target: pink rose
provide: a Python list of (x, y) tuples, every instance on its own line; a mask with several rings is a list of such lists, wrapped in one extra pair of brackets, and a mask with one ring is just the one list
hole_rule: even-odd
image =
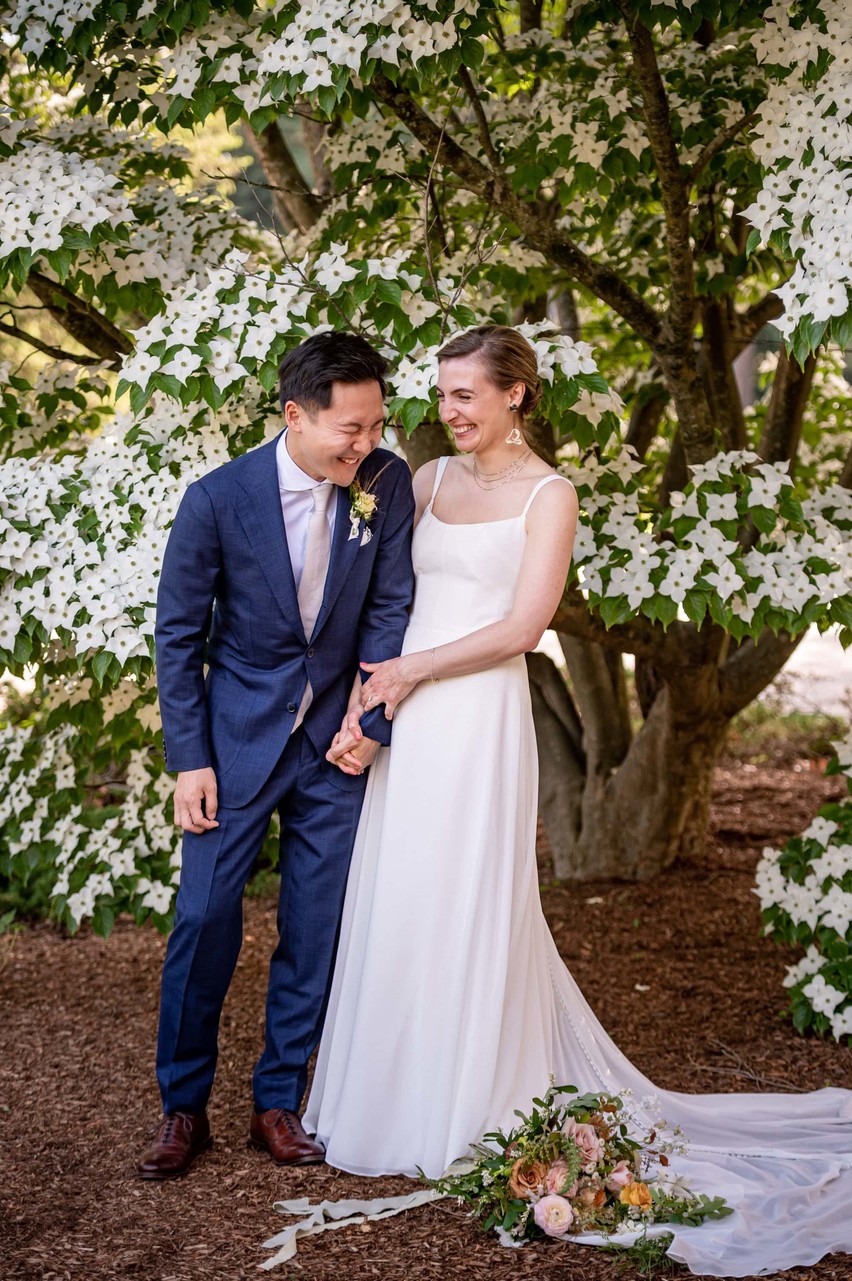
[(563, 1197), (556, 1195), (547, 1195), (537, 1202), (533, 1210), (535, 1222), (544, 1233), (552, 1237), (561, 1237), (567, 1232), (571, 1225), (574, 1217), (573, 1211), (568, 1201)]
[(627, 1161), (622, 1159), (615, 1166), (606, 1180), (606, 1186), (610, 1192), (619, 1192), (634, 1181), (634, 1175)]
[(570, 1117), (563, 1128), (566, 1136), (573, 1140), (580, 1152), (583, 1162), (583, 1167), (586, 1172), (590, 1172), (594, 1170), (604, 1154), (603, 1142), (595, 1128), (589, 1124), (579, 1123)]
[(566, 1181), (569, 1174), (568, 1164), (562, 1159), (556, 1161), (549, 1167), (545, 1181), (545, 1191), (549, 1194), (556, 1194), (569, 1198), (575, 1195), (578, 1185), (576, 1181), (570, 1188), (566, 1186)]

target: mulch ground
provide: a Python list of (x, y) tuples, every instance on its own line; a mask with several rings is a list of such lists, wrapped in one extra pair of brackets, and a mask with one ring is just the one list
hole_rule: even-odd
[[(42, 925), (0, 942), (0, 1281), (103, 1281), (107, 1278), (143, 1278), (147, 1281), (236, 1281), (258, 1275), (262, 1241), (283, 1228), (272, 1202), (282, 1197), (369, 1197), (411, 1190), (408, 1180), (362, 1180), (322, 1167), (286, 1172), (246, 1146), (252, 1065), (261, 1045), (266, 966), (276, 927), (273, 901), (248, 900), (245, 943), (223, 1017), (219, 1070), (210, 1115), (217, 1143), (182, 1182), (158, 1185), (137, 1182), (133, 1165), (158, 1117), (154, 1062), (158, 983), (165, 942), (153, 931), (120, 923), (107, 942), (86, 934), (71, 940)], [(590, 1002), (623, 1050), (661, 1087), (691, 1091), (800, 1089), (852, 1083), (850, 1050), (796, 1035), (782, 1017), (785, 952), (762, 938), (752, 872), (763, 844), (780, 842), (804, 827), (823, 800), (841, 795), (839, 783), (806, 770), (769, 770), (733, 763), (718, 772), (710, 837), (701, 860), (675, 868), (655, 883), (635, 886), (607, 881), (572, 887), (550, 885), (543, 866), (543, 899), (557, 944)], [(636, 1273), (600, 1250), (547, 1243), (509, 1252), (485, 1236), (453, 1204), (441, 1202), (381, 1223), (324, 1235), (301, 1245), (297, 1259), (270, 1274), (273, 1278), (360, 1281), (374, 1278), (609, 1281)], [(852, 1281), (852, 1256), (837, 1256), (787, 1275), (798, 1281)]]

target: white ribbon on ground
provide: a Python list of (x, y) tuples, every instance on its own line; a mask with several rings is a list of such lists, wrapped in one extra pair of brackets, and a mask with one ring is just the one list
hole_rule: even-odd
[(268, 1270), (294, 1257), (297, 1252), (297, 1243), (300, 1238), (316, 1235), (325, 1231), (383, 1219), (442, 1198), (446, 1195), (431, 1188), (422, 1188), (408, 1195), (367, 1200), (350, 1199), (312, 1204), (309, 1198), (274, 1202), (274, 1209), (283, 1214), (303, 1216), (299, 1221), (289, 1226), (282, 1232), (264, 1242), (264, 1248), (272, 1249), (279, 1247), (276, 1254), (259, 1265), (261, 1269)]

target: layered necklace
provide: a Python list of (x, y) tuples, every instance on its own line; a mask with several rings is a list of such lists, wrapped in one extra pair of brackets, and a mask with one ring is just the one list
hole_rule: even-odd
[(483, 471), (478, 467), (475, 456), (473, 462), (473, 473), (475, 481), (482, 490), (492, 490), (498, 488), (507, 483), (520, 473), (532, 455), (532, 450), (528, 449), (521, 457), (515, 459), (503, 469), (489, 473)]

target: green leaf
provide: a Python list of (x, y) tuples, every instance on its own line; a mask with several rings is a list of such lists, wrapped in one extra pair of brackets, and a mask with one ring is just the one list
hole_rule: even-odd
[(113, 657), (108, 651), (102, 650), (97, 653), (92, 661), (92, 671), (95, 679), (99, 686), (103, 686), (105, 677), (110, 667)]
[(409, 436), (421, 422), (429, 409), (429, 402), (411, 399), (404, 405), (399, 415), (402, 425)]

